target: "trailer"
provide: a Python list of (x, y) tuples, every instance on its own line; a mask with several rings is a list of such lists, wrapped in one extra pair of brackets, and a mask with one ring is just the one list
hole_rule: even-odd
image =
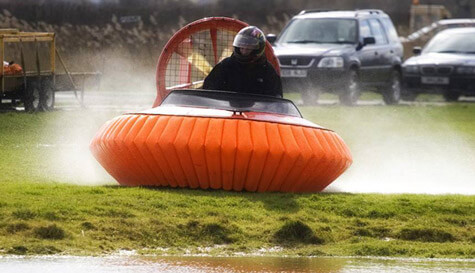
[[(12, 106), (23, 105), (26, 112), (49, 111), (54, 109), (55, 101), (55, 93), (62, 91), (73, 91), (80, 105), (84, 107), (84, 87), (86, 79), (92, 79), (98, 84), (100, 80), (100, 73), (96, 72), (70, 72), (55, 46), (55, 33), (49, 32), (22, 32), (16, 29), (0, 29), (0, 56), (3, 62), (0, 69), (0, 105), (6, 102), (10, 102)], [(19, 60), (19, 63), (5, 59), (9, 57)], [(56, 65), (58, 59), (62, 71), (58, 72), (57, 66)]]

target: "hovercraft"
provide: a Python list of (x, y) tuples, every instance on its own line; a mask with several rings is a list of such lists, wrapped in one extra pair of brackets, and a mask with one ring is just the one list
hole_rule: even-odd
[(175, 90), (168, 95), (160, 106), (142, 112), (126, 114), (110, 121), (102, 127), (91, 144), (91, 150), (98, 161), (121, 185), (136, 186), (140, 185), (155, 186), (187, 187), (191, 188), (257, 191), (308, 192), (321, 191), (349, 167), (352, 161), (349, 150), (341, 138), (335, 133), (302, 118), (296, 106), (289, 100), (270, 97), (219, 91), (191, 90)]
[[(160, 57), (157, 72), (157, 98), (152, 109), (123, 115), (115, 118), (103, 125), (90, 144), (90, 148), (95, 158), (119, 184), (127, 186), (162, 186), (241, 191), (276, 192), (318, 192), (324, 189), (351, 165), (352, 159), (349, 149), (340, 137), (334, 132), (303, 119), (298, 109), (290, 100), (272, 97), (221, 91), (186, 89), (196, 87), (209, 69), (210, 63), (220, 62), (218, 56), (226, 56), (230, 46), (229, 39), (218, 38), (221, 32), (232, 38), (234, 34), (247, 25), (234, 19), (224, 18), (206, 18), (184, 27), (167, 43)], [(276, 64), (272, 49), (269, 44), (265, 51)], [(196, 49), (204, 49), (203, 43), (209, 45), (207, 53)], [(220, 46), (217, 41), (227, 40)], [(209, 36), (211, 40), (207, 41), (204, 36)]]

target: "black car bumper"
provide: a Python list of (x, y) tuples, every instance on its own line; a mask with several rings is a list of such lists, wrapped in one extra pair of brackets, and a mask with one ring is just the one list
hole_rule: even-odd
[[(285, 72), (283, 71), (280, 73), (282, 74), (281, 78), (283, 86), (284, 92), (300, 92), (304, 88), (317, 89), (322, 92), (330, 92), (335, 93), (345, 89), (348, 75), (348, 70), (342, 69), (305, 69), (306, 73), (306, 77), (299, 74), (299, 76), (295, 76), (295, 75), (299, 73), (294, 73), (294, 76), (285, 76)], [(280, 70), (302, 70), (304, 69), (292, 68), (283, 68)]]
[(404, 88), (409, 91), (413, 93), (419, 93), (442, 94), (448, 92), (454, 92), (467, 96), (475, 96), (475, 75), (471, 76), (456, 76), (454, 75), (442, 77), (426, 77), (424, 80), (422, 75), (417, 75), (403, 74), (403, 80)]

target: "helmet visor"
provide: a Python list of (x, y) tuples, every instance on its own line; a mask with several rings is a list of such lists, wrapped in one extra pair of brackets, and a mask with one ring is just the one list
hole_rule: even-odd
[(254, 37), (250, 37), (245, 35), (242, 35), (238, 34), (235, 38), (233, 42), (233, 46), (241, 48), (251, 49), (254, 50), (259, 49), (259, 40)]

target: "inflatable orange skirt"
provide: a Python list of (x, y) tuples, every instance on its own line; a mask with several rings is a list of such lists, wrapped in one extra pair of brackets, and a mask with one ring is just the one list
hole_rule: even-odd
[[(140, 113), (122, 115), (106, 123), (97, 134), (91, 144), (92, 153), (100, 163), (121, 185), (138, 186), (163, 186), (246, 191), (316, 192), (322, 190), (347, 169), (352, 161), (350, 153), (344, 142), (335, 132), (321, 127), (299, 117), (272, 113), (236, 111), (163, 105)], [(193, 93), (184, 90), (183, 94)], [(194, 91), (198, 93), (207, 91)]]

